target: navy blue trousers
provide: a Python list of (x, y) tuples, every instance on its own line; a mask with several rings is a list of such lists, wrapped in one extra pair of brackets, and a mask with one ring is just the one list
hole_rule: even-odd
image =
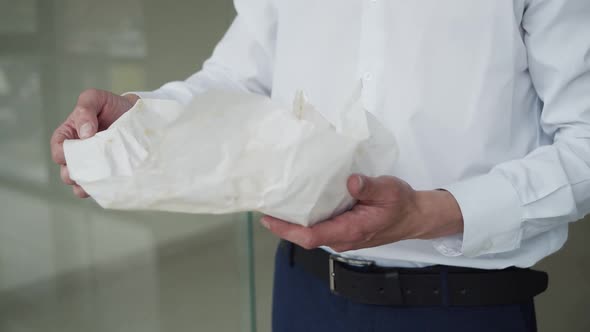
[(525, 332), (536, 331), (536, 324), (533, 300), (526, 304), (512, 305), (472, 307), (447, 307), (443, 306), (423, 307), (393, 307), (368, 305), (356, 303), (331, 293), (327, 284), (298, 267), (290, 265), (287, 247), (279, 246), (276, 256), (273, 302), (272, 326), (274, 332), (326, 332), (337, 331), (342, 332), (363, 331), (413, 331), (460, 332), (465, 331), (492, 332)]

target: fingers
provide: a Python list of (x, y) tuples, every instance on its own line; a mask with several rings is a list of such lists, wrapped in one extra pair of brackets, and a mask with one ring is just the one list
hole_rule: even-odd
[[(60, 176), (63, 182), (72, 186), (73, 193), (82, 199), (90, 196), (70, 178), (63, 150), (63, 142), (68, 139), (84, 139), (94, 136), (99, 129), (99, 120), (103, 128), (107, 127), (121, 115), (133, 105), (130, 103), (140, 97), (132, 96), (130, 98), (119, 97), (118, 101), (112, 93), (106, 91), (94, 89), (88, 89), (81, 93), (74, 110), (63, 124), (58, 127), (54, 132), (50, 140), (51, 154), (53, 161), (60, 165)], [(106, 108), (108, 112), (103, 112)]]
[(84, 191), (84, 189), (80, 186), (78, 185), (70, 178), (69, 173), (67, 166), (63, 165), (60, 165), (60, 176), (63, 182), (69, 185), (72, 185), (72, 190), (75, 196), (79, 197), (80, 198), (86, 198), (90, 196)]
[(350, 211), (333, 218), (322, 222), (311, 227), (306, 227), (289, 223), (285, 221), (268, 216), (263, 217), (261, 223), (273, 233), (281, 238), (294, 243), (304, 248), (309, 249), (316, 248), (320, 246), (340, 246), (347, 243), (362, 243), (369, 239), (363, 230), (363, 224), (355, 212)]
[(67, 121), (55, 130), (50, 141), (52, 159), (60, 166), (60, 178), (65, 183), (72, 186), (73, 193), (78, 197), (83, 198), (90, 197), (87, 193), (70, 178), (63, 150), (63, 144), (64, 140), (77, 138), (77, 134), (71, 120), (65, 120)]
[(66, 161), (65, 162), (65, 157), (63, 149), (63, 141), (68, 138), (67, 137), (61, 133), (58, 134), (54, 133), (52, 137), (50, 142), (52, 159), (56, 164), (61, 165), (65, 165)]
[(262, 219), (261, 223), (273, 233), (282, 238), (307, 249), (311, 249), (321, 246), (327, 246), (339, 252), (362, 248), (366, 248), (399, 241), (405, 236), (401, 229), (391, 228), (397, 224), (400, 216), (399, 206), (404, 205), (413, 191), (408, 184), (392, 176), (370, 177), (359, 175), (352, 175), (347, 182), (347, 186), (351, 195), (358, 200), (357, 204), (350, 210), (342, 214), (317, 224), (311, 227), (305, 227), (267, 216)]
[(91, 89), (83, 92), (80, 96), (77, 104), (72, 113), (65, 122), (56, 129), (53, 134), (50, 141), (52, 159), (56, 163), (62, 165), (66, 165), (65, 157), (63, 151), (63, 144), (64, 140), (69, 139), (87, 138), (92, 136), (98, 131), (98, 121), (97, 117), (108, 97), (105, 91)]
[(67, 166), (63, 165), (60, 165), (60, 176), (62, 180), (65, 184), (71, 185), (75, 185), (76, 183), (70, 178), (69, 173)]
[(73, 192), (77, 197), (82, 198), (88, 198), (89, 196), (80, 186), (76, 185), (75, 184), (72, 188)]
[(299, 225), (289, 223), (285, 221), (269, 216), (264, 216), (261, 220), (262, 224), (273, 233), (279, 237), (286, 240), (297, 244), (307, 249), (315, 248), (320, 245), (318, 240), (315, 238), (313, 233), (310, 228)]
[(67, 120), (55, 130), (50, 140), (51, 155), (53, 160), (56, 164), (62, 165), (66, 165), (66, 162), (63, 150), (63, 144), (64, 140), (69, 139), (76, 139), (77, 135), (76, 131), (71, 120)]
[(315, 246), (323, 245), (333, 247), (345, 243), (360, 243), (365, 241), (364, 228), (363, 220), (360, 220), (355, 212), (351, 210), (335, 217), (314, 225), (312, 229), (316, 235), (317, 240), (321, 243)]

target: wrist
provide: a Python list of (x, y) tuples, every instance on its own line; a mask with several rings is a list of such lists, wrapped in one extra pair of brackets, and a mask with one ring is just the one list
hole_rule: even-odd
[(463, 232), (463, 217), (459, 205), (454, 197), (450, 192), (443, 190), (432, 190), (428, 191), (416, 191), (416, 203), (419, 219), (416, 221), (420, 228), (418, 239), (430, 239), (457, 234)]

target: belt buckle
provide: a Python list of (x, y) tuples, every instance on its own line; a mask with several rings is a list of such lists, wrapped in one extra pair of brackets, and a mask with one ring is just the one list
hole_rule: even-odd
[(336, 263), (341, 263), (349, 265), (355, 267), (368, 267), (376, 265), (374, 261), (357, 259), (349, 258), (337, 255), (330, 254), (329, 259), (329, 278), (330, 290), (333, 294), (338, 295), (336, 288), (336, 284), (335, 280), (336, 278), (336, 274), (335, 267)]

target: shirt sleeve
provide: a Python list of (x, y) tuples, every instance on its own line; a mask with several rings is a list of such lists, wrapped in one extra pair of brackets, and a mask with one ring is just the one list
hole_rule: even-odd
[(237, 15), (233, 22), (221, 41), (217, 45), (212, 55), (203, 65), (202, 69), (185, 80), (169, 82), (154, 91), (144, 92), (129, 92), (137, 95), (141, 98), (170, 99), (186, 104), (194, 96), (207, 90), (216, 89), (238, 91), (244, 91), (266, 95), (270, 95), (272, 80), (273, 63), (276, 35), (276, 9), (272, 0), (234, 0)]
[(543, 106), (540, 125), (543, 131), (553, 138), (553, 144), (539, 147), (524, 158), (499, 164), (486, 174), (449, 185), (442, 188), (453, 194), (459, 204), (464, 220), (464, 233), (457, 238), (446, 241), (435, 241), (435, 248), (445, 256), (463, 255), (469, 257), (511, 251), (519, 248), (522, 241), (548, 231), (557, 226), (583, 218), (590, 210), (590, 0), (529, 0), (523, 18), (524, 39), (528, 52), (529, 70), (533, 83)]

